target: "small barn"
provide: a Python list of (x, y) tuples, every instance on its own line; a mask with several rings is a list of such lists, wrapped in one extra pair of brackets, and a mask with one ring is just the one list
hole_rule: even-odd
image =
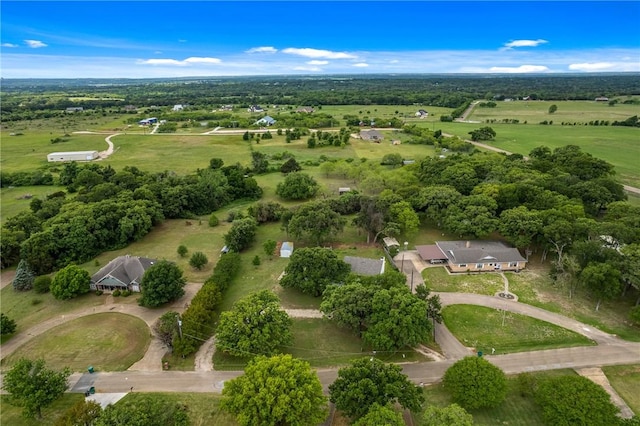
[(283, 258), (288, 258), (291, 256), (294, 249), (294, 245), (293, 242), (283, 242), (280, 249), (280, 257)]
[(98, 151), (72, 151), (70, 152), (56, 152), (48, 154), (47, 157), (48, 162), (58, 162), (81, 161), (91, 161), (97, 159), (99, 155)]

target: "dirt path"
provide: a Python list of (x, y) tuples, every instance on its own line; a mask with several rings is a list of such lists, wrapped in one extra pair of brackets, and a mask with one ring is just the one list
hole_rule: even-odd
[(323, 318), (323, 315), (321, 311), (313, 309), (283, 309), (290, 317), (295, 318)]
[(215, 336), (213, 336), (204, 343), (196, 353), (194, 362), (195, 366), (195, 371), (212, 371), (214, 366), (213, 361), (213, 356), (215, 352), (216, 348), (215, 343)]
[(16, 273), (15, 269), (11, 269), (13, 270), (5, 270), (0, 273), (0, 289), (5, 287), (11, 283), (15, 277), (15, 273)]

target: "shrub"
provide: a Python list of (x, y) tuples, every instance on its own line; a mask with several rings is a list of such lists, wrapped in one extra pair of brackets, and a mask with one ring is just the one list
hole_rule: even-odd
[(125, 290), (121, 291), (120, 295), (123, 297), (127, 297), (131, 295), (131, 291), (129, 290)]
[(38, 276), (34, 281), (33, 285), (35, 292), (41, 294), (46, 293), (50, 291), (51, 279), (49, 276)]
[(98, 296), (104, 295), (102, 294), (105, 293), (101, 290), (96, 290), (95, 294)]
[(89, 292), (91, 277), (87, 271), (75, 265), (69, 265), (62, 269), (56, 274), (51, 283), (50, 289), (53, 296), (59, 300), (66, 300), (88, 292)]
[(35, 298), (31, 300), (31, 305), (33, 305), (34, 306), (39, 304), (42, 303), (42, 299)]
[(211, 214), (209, 218), (209, 219), (208, 223), (210, 227), (214, 227), (218, 225), (219, 224), (219, 220), (215, 214)]
[(186, 246), (185, 245), (181, 245), (177, 248), (177, 252), (180, 257), (185, 257), (188, 252), (188, 250)]
[(118, 289), (117, 289), (113, 291), (112, 294), (113, 297), (117, 297), (121, 296), (121, 291)]
[(261, 263), (260, 257), (257, 255), (253, 258), (252, 263), (255, 266), (259, 266)]
[(198, 251), (198, 252), (193, 253), (189, 261), (189, 265), (194, 268), (198, 270), (202, 270), (203, 267), (208, 263), (208, 259), (204, 253)]

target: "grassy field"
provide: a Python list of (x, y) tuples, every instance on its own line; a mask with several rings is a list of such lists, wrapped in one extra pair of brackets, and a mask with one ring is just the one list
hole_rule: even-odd
[[(637, 142), (640, 138), (640, 129), (627, 127), (593, 126), (562, 126), (554, 120), (554, 124), (550, 126), (534, 124), (489, 124), (498, 133), (494, 141), (489, 141), (490, 145), (512, 152), (528, 155), (534, 148), (544, 145), (552, 149), (570, 144), (580, 146), (582, 150), (589, 153), (614, 165), (619, 179), (624, 183), (638, 187), (640, 186), (640, 170), (637, 166), (637, 160), (640, 156), (640, 146)], [(486, 124), (469, 123), (438, 123), (436, 127), (446, 133), (457, 135), (463, 138), (468, 138), (471, 131)]]
[(117, 313), (101, 313), (73, 320), (58, 326), (41, 335), (35, 337), (2, 361), (3, 368), (7, 368), (22, 357), (37, 358), (44, 358), (49, 368), (60, 369), (68, 366), (73, 371), (85, 371), (88, 365), (93, 365), (97, 371), (123, 371), (142, 358), (149, 344), (151, 336), (148, 326), (141, 320), (133, 316)]
[(28, 419), (22, 416), (22, 408), (11, 404), (9, 395), (0, 395), (0, 405), (1, 421), (2, 425), (21, 426), (34, 426), (51, 425), (55, 424), (56, 420), (63, 415), (65, 411), (78, 402), (84, 399), (83, 394), (73, 393), (66, 393), (59, 399), (55, 401), (48, 407), (42, 410), (42, 421), (34, 418)]
[(446, 292), (462, 292), (489, 295), (492, 295), (499, 291), (504, 289), (504, 285), (500, 275), (492, 273), (460, 274), (448, 274), (444, 267), (432, 267), (421, 271), (426, 286), (433, 291)]
[(0, 203), (1, 207), (0, 212), (0, 223), (4, 223), (9, 218), (24, 210), (28, 210), (32, 199), (24, 197), (30, 195), (34, 198), (44, 198), (48, 195), (65, 189), (64, 187), (56, 186), (25, 186), (23, 187), (8, 187), (0, 189)]
[(640, 416), (640, 365), (629, 365), (627, 366), (615, 366), (603, 367), (602, 369), (617, 393), (621, 396), (636, 415)]
[(540, 320), (517, 314), (473, 305), (454, 305), (445, 307), (442, 312), (445, 323), (451, 332), (466, 346), (473, 347), (477, 350), (486, 353), (492, 353), (492, 348), (496, 348), (494, 353), (499, 354), (566, 347), (594, 345), (592, 341), (587, 338), (576, 333)]
[[(536, 405), (532, 397), (524, 397), (519, 393), (518, 389), (516, 376), (512, 376), (507, 379), (508, 391), (507, 396), (504, 402), (499, 406), (495, 408), (470, 411), (473, 416), (475, 425), (482, 426), (508, 425), (511, 426), (537, 426), (543, 424), (541, 409)], [(435, 405), (439, 407), (444, 407), (453, 403), (450, 397), (441, 384), (436, 384), (424, 388), (424, 394), (427, 402), (425, 408), (431, 405)], [(540, 380), (546, 377), (555, 377), (561, 375), (575, 375), (576, 373), (571, 370), (551, 370), (553, 371), (530, 373)]]
[[(372, 349), (368, 347), (353, 332), (339, 327), (326, 319), (304, 319), (294, 318), (292, 329), (294, 340), (292, 345), (284, 348), (285, 352), (291, 354), (295, 357), (308, 361), (314, 368), (322, 368), (346, 365), (352, 360), (362, 357), (371, 357)], [(400, 350), (391, 352), (376, 352), (375, 356), (386, 362), (407, 362), (426, 361), (430, 360), (409, 348), (405, 348)], [(249, 359), (226, 355), (220, 352), (215, 352), (213, 362), (216, 370), (236, 370), (244, 368)]]

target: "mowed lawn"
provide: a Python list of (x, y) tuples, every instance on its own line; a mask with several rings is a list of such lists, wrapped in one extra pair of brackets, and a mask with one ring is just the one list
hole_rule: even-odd
[(44, 334), (35, 337), (2, 361), (3, 368), (9, 367), (23, 356), (32, 359), (43, 358), (49, 367), (57, 369), (68, 367), (73, 371), (85, 371), (88, 366), (92, 366), (98, 371), (123, 371), (142, 358), (150, 342), (151, 336), (150, 330), (144, 321), (133, 316), (117, 313), (100, 313), (72, 320), (51, 329)]
[(636, 415), (640, 416), (640, 365), (629, 365), (627, 366), (613, 366), (603, 367), (602, 369), (617, 393), (621, 396)]
[(444, 266), (426, 268), (422, 272), (422, 276), (428, 288), (433, 291), (442, 292), (460, 292), (490, 295), (494, 295), (495, 293), (504, 289), (504, 284), (500, 275), (496, 273), (458, 274), (449, 274)]
[(1, 421), (2, 425), (19, 426), (31, 426), (54, 425), (58, 418), (60, 418), (67, 410), (80, 401), (84, 400), (84, 395), (79, 393), (66, 393), (47, 407), (42, 409), (42, 419), (30, 418), (25, 418), (22, 414), (22, 407), (17, 406), (12, 403), (10, 395), (0, 395), (0, 405)]
[(466, 346), (474, 348), (487, 354), (492, 354), (495, 348), (495, 354), (499, 354), (566, 347), (594, 345), (593, 341), (576, 333), (543, 321), (506, 311), (472, 305), (454, 305), (443, 308), (442, 313), (447, 328)]

